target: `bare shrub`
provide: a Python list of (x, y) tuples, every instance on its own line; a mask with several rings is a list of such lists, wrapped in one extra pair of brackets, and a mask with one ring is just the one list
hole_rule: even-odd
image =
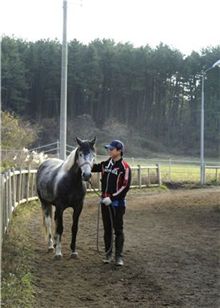
[(21, 149), (30, 145), (37, 139), (37, 133), (36, 128), (32, 126), (30, 122), (26, 121), (25, 121), (14, 114), (12, 114), (8, 112), (1, 112), (1, 121), (2, 119), (1, 128), (1, 144), (2, 148), (4, 148), (11, 149), (9, 148), (17, 149)]

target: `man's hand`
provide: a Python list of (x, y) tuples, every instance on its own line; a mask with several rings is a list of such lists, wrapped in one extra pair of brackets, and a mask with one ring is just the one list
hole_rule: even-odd
[(109, 206), (112, 202), (110, 198), (108, 197), (106, 197), (102, 199), (102, 204), (107, 205), (105, 206)]

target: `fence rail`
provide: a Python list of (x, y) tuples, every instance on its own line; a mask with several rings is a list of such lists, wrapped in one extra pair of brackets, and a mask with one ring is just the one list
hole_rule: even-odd
[[(132, 166), (142, 165), (151, 165), (160, 164), (160, 168), (161, 176), (163, 182), (195, 183), (200, 183), (200, 167), (201, 163), (200, 160), (192, 159), (166, 158), (168, 159), (160, 158), (142, 158), (126, 157), (126, 161)], [(205, 184), (213, 183), (220, 184), (220, 172), (218, 171), (220, 166), (220, 161), (214, 161), (210, 160), (206, 160), (206, 167)], [(57, 141), (52, 143), (34, 148), (29, 151), (30, 153), (33, 151), (37, 151), (37, 153), (42, 153), (46, 154), (51, 157), (59, 157), (59, 150), (60, 148), (59, 141)], [(24, 166), (28, 165), (22, 162), (26, 161), (22, 150), (20, 151), (14, 150), (2, 149), (2, 159), (6, 158), (7, 161), (14, 161), (15, 157), (17, 160), (15, 165), (20, 166)], [(66, 150), (66, 155), (70, 154), (75, 147), (71, 145), (67, 145)], [(107, 159), (107, 155), (97, 155), (97, 161), (101, 161)], [(213, 166), (217, 166), (217, 169), (211, 167)]]
[[(220, 183), (220, 176), (218, 171), (220, 170), (220, 166), (219, 165), (217, 166), (212, 166), (208, 165), (208, 167), (206, 164), (205, 169), (205, 177), (210, 174), (207, 172), (209, 170), (214, 170), (214, 175), (215, 173), (214, 180), (217, 184), (218, 180), (219, 180)], [(207, 168), (207, 171), (206, 170)], [(205, 180), (206, 182), (206, 179)]]
[(11, 169), (1, 175), (1, 220), (2, 218), (1, 225), (1, 233), (4, 234), (7, 229), (10, 220), (13, 212), (18, 205), (23, 203), (29, 201), (37, 199), (36, 190), (36, 170), (17, 170)]
[[(3, 235), (6, 231), (11, 218), (13, 212), (19, 204), (30, 201), (38, 199), (37, 195), (36, 186), (36, 176), (37, 170), (17, 170), (11, 169), (1, 174), (1, 205), (0, 209), (1, 229), (1, 240), (2, 242)], [(152, 185), (161, 185), (160, 169), (160, 165), (144, 166), (140, 166), (132, 167), (132, 179), (131, 188), (141, 188), (146, 187)], [(99, 192), (101, 188), (100, 179), (100, 174), (98, 173), (93, 175), (92, 180), (93, 187)], [(92, 187), (87, 186), (87, 191), (90, 192), (94, 190), (90, 188)]]

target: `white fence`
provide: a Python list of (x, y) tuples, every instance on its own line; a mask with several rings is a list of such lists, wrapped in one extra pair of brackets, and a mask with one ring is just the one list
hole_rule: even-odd
[[(154, 159), (132, 158), (128, 159), (129, 164), (136, 164), (145, 165), (159, 163), (160, 165), (161, 178), (163, 183), (169, 182), (182, 183), (200, 183), (200, 160), (188, 160), (172, 158), (168, 159), (162, 159), (158, 158)], [(220, 160), (216, 161), (207, 160), (205, 167), (205, 184), (220, 184)]]
[(36, 190), (36, 170), (13, 170), (13, 169), (1, 174), (1, 214), (0, 212), (1, 218), (1, 234), (4, 234), (7, 229), (10, 220), (13, 212), (18, 205), (25, 202), (37, 199)]
[[(146, 158), (132, 158), (126, 157), (126, 159), (131, 166), (142, 165), (140, 166), (160, 164), (161, 168), (160, 167), (161, 178), (163, 182), (193, 183), (200, 183), (200, 160), (192, 159), (166, 158), (168, 159), (158, 158), (154, 159)], [(220, 161), (212, 161), (208, 159), (206, 161), (206, 169), (205, 180), (206, 184), (220, 184)], [(34, 148), (29, 151), (30, 153), (33, 151), (38, 153), (42, 152), (47, 155), (53, 157), (59, 157), (59, 152), (60, 148), (59, 141), (48, 144)], [(6, 157), (9, 161), (14, 159), (14, 157), (18, 157), (17, 166), (26, 166), (22, 162), (22, 151), (2, 149), (2, 158)], [(75, 147), (71, 145), (67, 145), (66, 152), (67, 156)], [(97, 161), (105, 160), (108, 156), (97, 155)], [(21, 158), (19, 162), (19, 157)]]
[(213, 169), (214, 173), (214, 180), (217, 184), (218, 181), (220, 184), (220, 166), (207, 166), (206, 164), (205, 169), (205, 181), (206, 183), (206, 178), (208, 175), (210, 170), (212, 171)]
[[(36, 176), (37, 170), (17, 170), (11, 169), (1, 175), (1, 205), (0, 209), (1, 225), (1, 241), (3, 236), (6, 231), (11, 218), (13, 212), (19, 204), (30, 201), (38, 199), (36, 189)], [(131, 188), (141, 188), (146, 187), (152, 185), (161, 185), (160, 168), (158, 164), (154, 166), (142, 166), (132, 167), (132, 179)], [(95, 190), (100, 191), (100, 174), (98, 173), (93, 175), (92, 180), (92, 186)], [(89, 192), (94, 191), (88, 184), (87, 191)]]

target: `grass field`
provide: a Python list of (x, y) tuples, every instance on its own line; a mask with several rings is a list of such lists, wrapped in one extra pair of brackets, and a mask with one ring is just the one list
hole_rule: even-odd
[[(133, 158), (129, 158), (125, 157), (125, 160), (132, 166), (136, 166), (138, 165), (143, 166), (147, 166), (154, 165), (159, 163), (161, 172), (162, 182), (174, 182), (195, 183), (199, 183), (200, 179), (200, 169), (199, 160), (195, 160), (195, 158), (183, 158), (179, 159), (175, 158), (174, 159), (158, 158), (153, 159)], [(220, 184), (220, 169), (216, 170), (217, 169), (206, 169), (206, 183), (214, 184), (216, 183)], [(216, 160), (208, 159), (206, 162), (207, 165), (212, 166), (220, 166), (220, 161)], [(155, 170), (150, 170), (150, 175), (153, 179), (156, 175)], [(98, 162), (107, 158), (107, 156), (98, 156), (97, 158)], [(137, 177), (135, 170), (133, 173), (133, 177)], [(146, 176), (148, 176), (146, 171)]]
[[(177, 164), (175, 165), (169, 166), (162, 165), (161, 168), (161, 172), (162, 178), (164, 181), (175, 182), (185, 182), (196, 183), (200, 181), (200, 166), (196, 165)], [(206, 170), (206, 182), (209, 183), (219, 182), (220, 184), (220, 171), (217, 172), (217, 178), (216, 175), (216, 170), (214, 169), (208, 169), (210, 170)]]

